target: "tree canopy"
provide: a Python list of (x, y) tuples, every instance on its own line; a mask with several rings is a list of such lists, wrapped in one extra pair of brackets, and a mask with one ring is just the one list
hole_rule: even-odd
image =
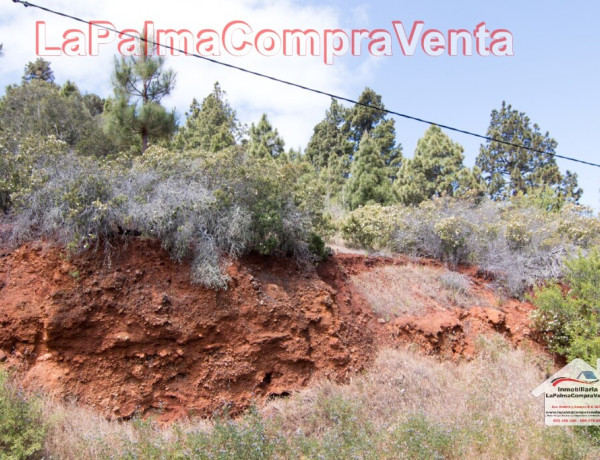
[(28, 82), (34, 80), (40, 80), (52, 83), (54, 80), (54, 74), (50, 66), (51, 65), (49, 61), (47, 61), (40, 57), (34, 61), (29, 62), (25, 67), (24, 74), (22, 78), (24, 82)]
[[(395, 123), (393, 119), (387, 119), (386, 114), (383, 110), (385, 106), (382, 101), (382, 96), (378, 94), (372, 89), (367, 87), (363, 91), (359, 97), (358, 102), (347, 114), (347, 122), (349, 126), (350, 138), (354, 143), (355, 151), (358, 150), (361, 141), (366, 132), (370, 134), (376, 142), (380, 154), (385, 164), (388, 175), (392, 181), (396, 178), (397, 170), (402, 161), (402, 150), (401, 145), (396, 143)], [(378, 108), (365, 107), (367, 105)]]
[(371, 204), (390, 204), (393, 200), (392, 186), (384, 160), (380, 154), (377, 142), (365, 131), (351, 168), (350, 177), (345, 185), (344, 194), (344, 199), (349, 209), (352, 210), (364, 205)]
[(180, 149), (186, 149), (199, 148), (207, 151), (216, 152), (236, 144), (241, 139), (243, 132), (242, 126), (237, 119), (236, 113), (227, 100), (225, 91), (222, 90), (218, 82), (216, 82), (212, 92), (200, 103), (194, 98), (187, 114), (186, 124), (180, 129), (175, 138), (175, 146)]
[(101, 120), (97, 113), (92, 114), (87, 101), (99, 99), (97, 95), (82, 95), (74, 83), (68, 82), (62, 87), (41, 78), (33, 78), (29, 80), (23, 79), (22, 85), (12, 85), (7, 87), (5, 95), (0, 99), (0, 132), (8, 135), (9, 148), (14, 151), (23, 138), (30, 136), (46, 137), (53, 136), (85, 154), (100, 156), (107, 155), (114, 145), (102, 132)]
[(284, 141), (279, 135), (278, 131), (271, 124), (268, 120), (266, 114), (263, 114), (258, 124), (256, 126), (253, 122), (249, 130), (250, 137), (248, 149), (250, 154), (256, 157), (263, 158), (267, 157), (278, 158), (284, 153)]
[(482, 145), (475, 164), (481, 169), (489, 197), (495, 200), (508, 199), (520, 193), (525, 194), (540, 187), (550, 187), (559, 197), (577, 202), (582, 192), (577, 186), (576, 175), (568, 171), (564, 177), (560, 172), (554, 156), (558, 144), (547, 132), (543, 134), (537, 124), (532, 124), (528, 116), (503, 102), (500, 110), (492, 110), (487, 136), (512, 144), (508, 145), (497, 140), (489, 141)]
[(417, 205), (423, 201), (438, 196), (458, 196), (476, 188), (477, 184), (472, 172), (463, 165), (463, 147), (454, 142), (437, 126), (432, 125), (418, 142), (413, 158), (405, 160), (398, 173), (398, 178), (395, 183), (395, 188), (399, 201), (404, 204)]

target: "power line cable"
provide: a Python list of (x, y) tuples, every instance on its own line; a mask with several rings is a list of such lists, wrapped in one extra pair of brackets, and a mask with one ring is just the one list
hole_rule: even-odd
[(11, 0), (15, 3), (19, 3), (26, 7), (31, 7), (85, 24), (116, 33), (122, 36), (139, 39), (148, 44), (158, 47), (177, 52), (249, 74), (314, 93), (330, 97), (330, 98), (373, 109), (392, 115), (430, 125), (434, 125), (451, 131), (456, 132), (492, 142), (496, 142), (513, 147), (519, 148), (561, 159), (600, 168), (600, 164), (590, 162), (572, 157), (565, 156), (555, 153), (520, 145), (514, 143), (435, 122), (384, 108), (364, 103), (328, 92), (279, 78), (204, 56), (164, 44), (158, 43), (141, 36), (131, 34), (103, 25), (91, 22), (78, 17), (61, 12), (23, 0)]

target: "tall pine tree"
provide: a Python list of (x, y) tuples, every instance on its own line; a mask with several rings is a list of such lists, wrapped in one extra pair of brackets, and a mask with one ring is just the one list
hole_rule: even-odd
[(384, 160), (380, 154), (379, 147), (375, 139), (366, 131), (363, 136), (351, 167), (350, 177), (347, 182), (344, 188), (344, 200), (348, 209), (353, 210), (363, 205), (372, 204), (380, 204), (385, 205), (390, 204), (393, 200), (392, 184), (388, 175), (388, 171)]
[(330, 107), (326, 112), (325, 118), (314, 127), (313, 134), (306, 148), (305, 153), (307, 157), (318, 172), (327, 167), (330, 163), (331, 157), (339, 157), (347, 167), (347, 171), (341, 172), (344, 177), (348, 176), (350, 160), (353, 152), (353, 145), (349, 138), (349, 126), (346, 122), (346, 118), (349, 110), (345, 108), (334, 99), (332, 99)]
[(396, 179), (397, 171), (402, 161), (402, 150), (401, 145), (396, 143), (395, 123), (393, 119), (386, 119), (386, 115), (384, 111), (379, 109), (385, 109), (381, 96), (373, 90), (369, 88), (365, 88), (358, 100), (359, 104), (355, 105), (349, 112), (347, 116), (347, 120), (350, 138), (354, 142), (355, 148), (355, 152), (359, 147), (360, 143), (365, 133), (369, 133), (376, 142), (379, 153), (383, 160), (387, 170), (388, 177), (392, 180)]
[(279, 135), (277, 129), (274, 128), (268, 120), (266, 114), (263, 114), (258, 124), (256, 126), (253, 122), (249, 130), (250, 138), (248, 149), (250, 154), (257, 157), (263, 158), (267, 157), (278, 158), (284, 153), (284, 141)]
[(315, 126), (313, 134), (306, 148), (305, 155), (318, 173), (321, 182), (328, 198), (335, 198), (340, 194), (344, 184), (350, 173), (350, 165), (354, 150), (354, 146), (349, 137), (349, 126), (346, 120), (349, 110), (345, 108), (334, 99), (332, 99), (330, 107), (326, 112), (325, 118)]
[(469, 193), (479, 193), (477, 182), (472, 172), (463, 165), (463, 147), (454, 142), (437, 126), (432, 125), (418, 142), (413, 158), (405, 160), (398, 173), (398, 178), (395, 183), (395, 190), (399, 201), (404, 204), (417, 205), (421, 202), (436, 196), (462, 196)]
[[(557, 143), (548, 133), (542, 134), (537, 124), (532, 125), (529, 117), (503, 102), (500, 111), (493, 110), (487, 136), (514, 144), (514, 146), (495, 141), (487, 141), (481, 148), (475, 164), (481, 169), (487, 188), (487, 192), (491, 198), (497, 200), (508, 199), (519, 194), (527, 194), (541, 187), (548, 187), (556, 193), (558, 199), (566, 199), (577, 202), (583, 192), (577, 186), (576, 175), (568, 171), (564, 177), (560, 172), (553, 155), (556, 151)], [(535, 149), (546, 153), (534, 152), (526, 148)]]
[(236, 113), (227, 100), (225, 91), (222, 90), (218, 82), (216, 82), (212, 92), (200, 104), (194, 99), (187, 114), (186, 124), (180, 129), (175, 138), (175, 146), (180, 149), (190, 149), (197, 148), (212, 152), (216, 152), (236, 144), (242, 138), (243, 130), (237, 119)]
[(50, 62), (45, 60), (40, 57), (34, 61), (30, 61), (25, 67), (24, 74), (22, 78), (23, 82), (29, 82), (33, 80), (41, 80), (50, 83), (54, 83), (54, 74), (50, 66)]
[(131, 141), (134, 136), (139, 136), (142, 155), (146, 150), (150, 142), (171, 136), (176, 128), (175, 112), (168, 112), (160, 103), (161, 99), (170, 94), (175, 84), (175, 74), (173, 70), (164, 68), (165, 57), (153, 55), (153, 46), (142, 37), (139, 42), (140, 55), (115, 59), (113, 78), (114, 99), (109, 101), (107, 115), (109, 132), (117, 138), (125, 146), (131, 145)]

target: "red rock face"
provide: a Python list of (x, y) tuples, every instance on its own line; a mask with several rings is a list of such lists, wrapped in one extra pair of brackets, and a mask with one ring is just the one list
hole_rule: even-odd
[(109, 416), (129, 417), (135, 414), (156, 413), (163, 421), (189, 414), (207, 416), (226, 406), (235, 414), (253, 402), (272, 396), (283, 395), (306, 385), (316, 377), (330, 377), (339, 381), (363, 368), (372, 359), (375, 349), (372, 315), (368, 308), (342, 280), (340, 269), (333, 259), (319, 270), (324, 274), (300, 272), (290, 260), (255, 257), (233, 262), (228, 269), (231, 279), (228, 290), (217, 291), (189, 284), (189, 266), (173, 263), (155, 242), (136, 240), (120, 253), (112, 256), (110, 269), (101, 257), (77, 257), (69, 260), (57, 249), (45, 244), (27, 245), (3, 256), (0, 262), (0, 280), (5, 280), (0, 295), (0, 348), (10, 364), (20, 363), (26, 383), (40, 385), (63, 396), (72, 396)]
[[(267, 398), (286, 395), (324, 376), (342, 382), (371, 363), (378, 347), (416, 344), (424, 351), (454, 360), (472, 357), (478, 335), (499, 332), (516, 344), (530, 337), (528, 316), (533, 306), (513, 300), (505, 301), (499, 308), (442, 308), (434, 302), (421, 314), (401, 317), (388, 322), (376, 317), (350, 281), (350, 276), (382, 265), (407, 263), (406, 259), (375, 258), (346, 254), (335, 255), (312, 272), (302, 272), (291, 260), (251, 256), (234, 262), (227, 268), (231, 279), (227, 290), (216, 291), (189, 284), (189, 266), (174, 263), (155, 241), (135, 239), (106, 261), (100, 252), (69, 258), (63, 252), (45, 243), (33, 243), (12, 251), (5, 249), (0, 253), (0, 361), (19, 370), (26, 385), (39, 386), (60, 396), (74, 398), (109, 417), (127, 418), (136, 414), (157, 416), (163, 422), (189, 415), (209, 416), (226, 406), (232, 415)], [(465, 268), (479, 294), (489, 297), (491, 306), (499, 303), (473, 269)], [(442, 269), (441, 265), (430, 261), (420, 262)]]

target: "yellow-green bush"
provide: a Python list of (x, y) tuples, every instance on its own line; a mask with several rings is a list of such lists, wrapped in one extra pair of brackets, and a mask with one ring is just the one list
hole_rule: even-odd
[(10, 381), (6, 372), (0, 369), (0, 458), (17, 460), (30, 458), (42, 450), (46, 432), (46, 427), (41, 417), (41, 410), (37, 400), (33, 398), (29, 399)]
[(343, 222), (341, 226), (342, 235), (349, 244), (354, 247), (359, 247), (372, 250), (380, 249), (388, 247), (391, 243), (397, 220), (395, 209), (390, 207), (384, 207), (380, 205), (366, 205), (351, 212)]
[(566, 269), (563, 281), (568, 287), (567, 292), (559, 285), (554, 283), (536, 290), (533, 299), (538, 308), (533, 317), (535, 329), (542, 335), (551, 350), (572, 359), (579, 358), (594, 364), (600, 356), (600, 253), (599, 249), (594, 249), (586, 256), (581, 255), (565, 263)]
[(434, 228), (435, 234), (439, 237), (443, 255), (453, 261), (458, 261), (464, 258), (462, 253), (466, 250), (467, 240), (471, 232), (471, 227), (470, 223), (459, 216), (450, 216), (441, 219), (434, 224)]

